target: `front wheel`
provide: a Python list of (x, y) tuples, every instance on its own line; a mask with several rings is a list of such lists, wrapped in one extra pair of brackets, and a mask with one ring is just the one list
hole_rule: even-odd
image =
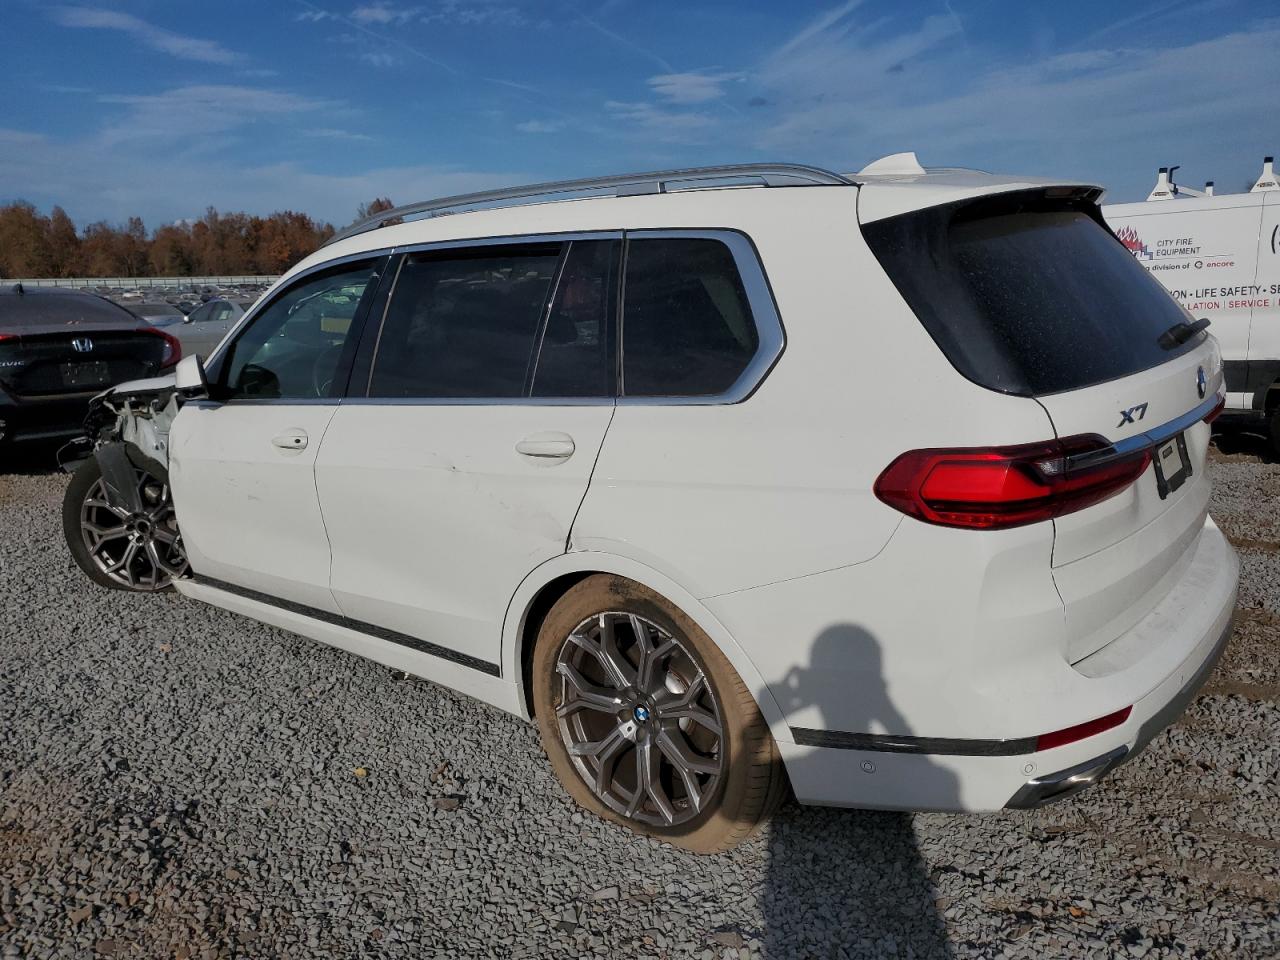
[(108, 588), (150, 593), (165, 589), (187, 572), (187, 563), (167, 482), (134, 467), (143, 509), (138, 514), (109, 504), (98, 460), (91, 457), (76, 470), (64, 496), (62, 513), (65, 538), (75, 562), (95, 583)]
[(668, 601), (634, 581), (597, 574), (572, 587), (545, 618), (536, 641), (532, 677), (535, 712), (544, 748), (559, 779), (578, 803), (606, 819), (697, 853), (727, 850), (751, 835), (770, 816), (785, 789), (785, 775), (777, 748), (752, 695), (722, 653), (697, 625)]

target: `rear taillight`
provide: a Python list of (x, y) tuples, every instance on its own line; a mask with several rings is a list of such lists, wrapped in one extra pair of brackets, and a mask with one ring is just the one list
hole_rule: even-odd
[(177, 363), (182, 357), (181, 342), (171, 335), (155, 327), (148, 326), (139, 328), (138, 332), (144, 333), (161, 338), (165, 344), (162, 354), (160, 364), (161, 370)]
[(1217, 403), (1203, 419), (1207, 423), (1211, 423), (1219, 417), (1223, 413), (1226, 403), (1226, 399), (1225, 390), (1219, 390), (1217, 397)]
[(928, 449), (903, 453), (881, 473), (874, 486), (876, 496), (891, 507), (929, 523), (952, 527), (999, 529), (1031, 524), (1083, 509), (1123, 491), (1145, 472), (1150, 462), (1149, 449), (1118, 456), (1104, 438), (1096, 435), (1084, 435), (1041, 443), (986, 448)]

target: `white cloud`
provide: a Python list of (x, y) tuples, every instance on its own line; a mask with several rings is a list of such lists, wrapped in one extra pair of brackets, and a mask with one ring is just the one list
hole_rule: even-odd
[(710, 73), (700, 72), (688, 72), (684, 73), (668, 73), (652, 77), (646, 82), (660, 96), (674, 104), (690, 104), (707, 102), (724, 97), (724, 84), (733, 81), (741, 81), (744, 77), (743, 73), (733, 72)]
[(296, 162), (261, 164), (233, 162), (225, 155), (206, 157), (157, 152), (142, 145), (125, 145), (114, 151), (95, 152), (90, 141), (56, 141), (20, 131), (0, 131), (0, 143), (19, 143), (23, 149), (0, 149), (0, 181), (13, 196), (28, 199), (45, 211), (55, 203), (62, 205), (80, 225), (102, 219), (118, 223), (133, 215), (141, 215), (148, 226), (201, 216), (206, 206), (261, 215), (288, 208), (340, 225), (352, 221), (358, 205), (375, 196), (391, 196), (401, 203), (547, 179), (529, 171), (477, 172), (430, 166), (385, 166), (357, 168), (338, 174), (321, 174)]
[(391, 4), (383, 2), (376, 2), (358, 6), (352, 10), (350, 16), (353, 21), (364, 24), (383, 25), (402, 24), (418, 16), (422, 11), (422, 7), (396, 7)]
[(300, 131), (306, 136), (325, 139), (349, 141), (371, 142), (374, 138), (366, 134), (335, 128), (314, 128)]
[(185, 36), (154, 25), (127, 13), (76, 6), (53, 7), (53, 18), (65, 27), (107, 29), (121, 31), (153, 49), (187, 60), (220, 64), (232, 64), (244, 58), (214, 41)]
[(100, 145), (108, 147), (123, 143), (157, 138), (172, 142), (228, 130), (265, 118), (277, 120), (324, 109), (332, 111), (342, 108), (341, 102), (307, 97), (289, 92), (234, 85), (190, 85), (148, 95), (102, 94), (97, 99), (103, 105), (125, 107), (124, 116), (112, 119), (94, 136)]
[(669, 142), (696, 142), (702, 139), (700, 135), (715, 124), (715, 120), (705, 113), (668, 110), (650, 103), (607, 101), (604, 106), (613, 118), (639, 129), (647, 135)]
[(563, 122), (532, 119), (515, 124), (516, 128), (519, 132), (534, 134), (550, 134), (555, 133), (563, 129), (565, 125)]

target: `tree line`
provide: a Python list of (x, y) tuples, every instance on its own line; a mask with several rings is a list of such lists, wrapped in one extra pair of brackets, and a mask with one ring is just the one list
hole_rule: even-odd
[[(164, 225), (149, 233), (140, 217), (130, 217), (125, 224), (92, 223), (79, 230), (63, 208), (55, 205), (47, 217), (29, 202), (19, 201), (0, 206), (0, 277), (90, 277), (191, 276), (241, 274), (268, 275), (280, 274), (325, 243), (335, 232), (333, 225), (294, 211), (280, 211), (265, 217), (239, 213), (221, 213), (210, 206), (201, 219)], [(392, 208), (390, 199), (380, 198), (360, 206), (357, 218)]]

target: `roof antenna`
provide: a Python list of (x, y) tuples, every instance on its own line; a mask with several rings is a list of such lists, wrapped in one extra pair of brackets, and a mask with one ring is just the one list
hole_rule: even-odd
[(1274, 158), (1270, 155), (1264, 158), (1262, 174), (1249, 192), (1259, 192), (1280, 190), (1280, 184), (1277, 180), (1273, 165)]

